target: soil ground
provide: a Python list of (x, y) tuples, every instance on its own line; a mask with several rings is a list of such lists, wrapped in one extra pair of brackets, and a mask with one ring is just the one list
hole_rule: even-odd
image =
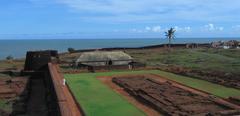
[[(195, 104), (195, 105), (191, 103), (189, 107), (196, 107), (196, 109), (191, 109), (192, 111), (204, 113), (205, 110), (206, 112), (206, 109), (202, 108), (202, 110), (196, 110), (202, 105), (205, 103), (206, 106), (205, 100), (206, 101), (210, 101), (207, 103), (209, 107), (207, 107), (207, 111), (208, 110), (212, 108), (213, 113), (215, 109), (215, 111), (224, 110), (224, 109), (225, 108), (221, 109), (223, 107), (215, 105), (214, 101), (215, 102), (231, 107), (231, 108), (227, 109), (229, 110), (232, 108), (238, 108), (238, 107), (221, 99), (217, 99), (217, 98), (212, 101), (213, 100), (209, 100), (209, 95), (193, 89), (191, 88), (186, 87), (182, 85), (180, 85), (176, 83), (171, 82), (171, 85), (167, 84), (166, 83), (166, 79), (160, 78), (162, 77), (157, 77), (153, 75), (147, 75), (147, 77), (153, 79), (158, 81), (156, 82), (162, 82), (165, 87), (162, 88), (174, 88), (180, 90), (185, 90), (180, 93), (182, 94), (190, 92), (190, 93), (198, 96), (199, 97), (195, 97), (191, 96), (188, 98), (185, 99), (190, 99), (190, 101), (195, 99), (195, 102), (200, 100), (203, 103)], [(158, 112), (154, 111), (153, 111), (152, 107), (149, 107), (149, 106), (138, 101), (132, 96), (131, 96), (121, 88), (111, 81), (113, 77), (107, 77), (102, 76), (97, 78), (100, 79), (100, 80), (112, 88), (112, 89), (121, 94), (128, 99), (128, 100), (139, 108), (143, 110), (146, 114), (151, 115), (159, 115)], [(131, 75), (127, 75), (125, 76), (113, 76), (115, 77), (122, 78), (124, 77), (128, 79), (132, 77), (133, 81), (133, 83), (130, 83), (134, 85), (132, 86), (138, 86), (134, 84), (138, 84), (136, 82), (144, 78), (145, 78), (146, 75), (139, 75), (135, 76)], [(172, 100), (176, 100), (174, 99), (179, 98), (179, 103), (183, 103), (181, 97), (176, 94), (168, 93), (167, 98), (163, 98), (165, 99), (164, 102), (167, 99)], [(155, 90), (151, 92), (157, 92), (158, 90), (155, 91)], [(133, 79), (137, 77), (138, 79)], [(143, 86), (143, 83), (140, 85)], [(166, 107), (166, 104), (163, 106)], [(173, 93), (175, 92), (177, 91), (173, 91)], [(158, 94), (160, 93), (156, 93), (156, 95)], [(209, 104), (210, 102), (213, 104)], [(140, 77), (142, 77), (142, 78), (138, 78)], [(129, 84), (128, 87), (130, 86)], [(173, 85), (174, 87), (171, 86)], [(178, 96), (173, 96), (176, 95)], [(201, 98), (202, 100), (199, 99)]]
[(8, 105), (9, 109), (6, 113), (10, 116), (10, 114), (14, 116), (17, 115), (40, 116), (47, 116), (48, 111), (46, 101), (46, 91), (44, 82), (43, 78), (37, 78), (42, 76), (41, 75), (34, 75), (30, 77), (4, 77), (0, 78), (0, 98), (5, 101), (3, 105)]
[[(14, 112), (25, 112), (25, 108), (19, 108), (19, 105), (21, 107), (25, 107), (25, 105), (24, 103), (27, 98), (28, 94), (28, 92), (27, 90), (29, 78), (27, 77), (13, 77), (3, 76), (3, 74), (0, 78), (0, 108), (2, 113), (0, 113), (2, 115), (9, 115)], [(17, 105), (18, 107), (16, 107)]]
[(22, 94), (26, 88), (28, 81), (28, 77), (15, 77), (13, 78), (0, 78), (0, 98), (6, 99), (18, 96)]

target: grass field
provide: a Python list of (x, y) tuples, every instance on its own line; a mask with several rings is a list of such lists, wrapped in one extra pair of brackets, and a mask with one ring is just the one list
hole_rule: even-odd
[(118, 94), (113, 91), (94, 77), (102, 74), (77, 74), (75, 75), (65, 75), (67, 81), (77, 100), (81, 105), (86, 114), (86, 115), (91, 116), (142, 116), (146, 115), (140, 110), (136, 108), (136, 107), (129, 103), (123, 98)]
[(102, 83), (95, 77), (100, 76), (110, 76), (114, 75), (135, 74), (144, 74), (148, 73), (160, 75), (167, 78), (178, 82), (186, 85), (200, 90), (205, 91), (219, 97), (226, 98), (230, 96), (240, 96), (240, 90), (230, 88), (215, 84), (205, 81), (178, 75), (170, 73), (157, 70), (152, 70), (146, 71), (148, 70), (144, 71), (125, 71), (121, 72), (115, 71), (115, 72), (93, 73), (71, 74), (66, 74), (65, 77), (78, 102), (80, 103), (86, 113), (91, 116), (91, 115), (98, 114), (98, 116), (104, 116), (108, 115), (115, 116), (131, 116), (135, 115), (139, 116), (144, 115), (144, 113), (137, 109), (132, 105), (125, 100), (119, 95)]
[(186, 49), (183, 48), (179, 49), (174, 49), (169, 52), (169, 51), (162, 49), (155, 49), (135, 50), (131, 50), (125, 51), (139, 61), (144, 62), (148, 65), (151, 66), (162, 66), (162, 64), (166, 64), (175, 65), (188, 68), (204, 71), (219, 71), (229, 73), (235, 73), (239, 74), (240, 72), (240, 49), (226, 49), (228, 50), (222, 49), (205, 49), (201, 48), (197, 49)]
[(4, 60), (0, 60), (0, 70), (2, 70), (14, 68), (22, 69), (22, 68), (24, 65), (24, 60), (16, 60), (10, 61)]
[[(130, 55), (137, 61), (144, 63), (148, 66), (158, 67), (161, 68), (175, 66), (189, 69), (196, 70), (207, 73), (210, 72), (210, 73), (221, 72), (226, 74), (227, 75), (231, 74), (236, 75), (240, 75), (240, 49), (221, 49), (203, 48), (191, 49), (179, 48), (177, 49), (173, 47), (171, 51), (164, 49), (150, 49), (128, 50), (123, 50)], [(61, 59), (70, 60), (74, 60), (81, 53), (74, 53), (72, 54), (66, 54), (61, 56)], [(200, 76), (201, 75), (195, 74), (196, 77)], [(190, 75), (193, 76), (195, 75)]]

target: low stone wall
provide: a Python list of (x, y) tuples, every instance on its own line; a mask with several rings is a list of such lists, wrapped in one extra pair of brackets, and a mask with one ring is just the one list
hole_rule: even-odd
[(129, 70), (142, 68), (146, 67), (146, 65), (142, 63), (133, 63), (129, 65), (115, 65), (99, 66), (91, 66), (83, 65), (78, 68), (78, 69), (83, 70), (87, 70), (91, 72), (99, 71), (104, 70)]
[(127, 65), (113, 65), (109, 66), (94, 66), (92, 67), (94, 71), (95, 70), (107, 70), (120, 69), (129, 69), (129, 66)]

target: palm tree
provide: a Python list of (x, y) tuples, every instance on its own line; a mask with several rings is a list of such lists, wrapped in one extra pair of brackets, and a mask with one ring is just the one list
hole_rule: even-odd
[(168, 46), (170, 49), (171, 41), (175, 38), (175, 34), (176, 30), (174, 28), (170, 28), (166, 33), (165, 31), (165, 35), (169, 41)]

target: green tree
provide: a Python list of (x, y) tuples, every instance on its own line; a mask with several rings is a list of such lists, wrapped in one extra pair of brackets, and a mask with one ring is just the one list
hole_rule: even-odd
[(13, 60), (14, 59), (13, 56), (10, 55), (6, 57), (6, 60)]
[(168, 47), (170, 48), (171, 47), (171, 43), (174, 38), (175, 38), (175, 34), (176, 30), (174, 28), (170, 28), (166, 33), (165, 31), (165, 35), (168, 40)]
[(71, 53), (75, 52), (75, 49), (73, 48), (68, 48), (68, 52)]

